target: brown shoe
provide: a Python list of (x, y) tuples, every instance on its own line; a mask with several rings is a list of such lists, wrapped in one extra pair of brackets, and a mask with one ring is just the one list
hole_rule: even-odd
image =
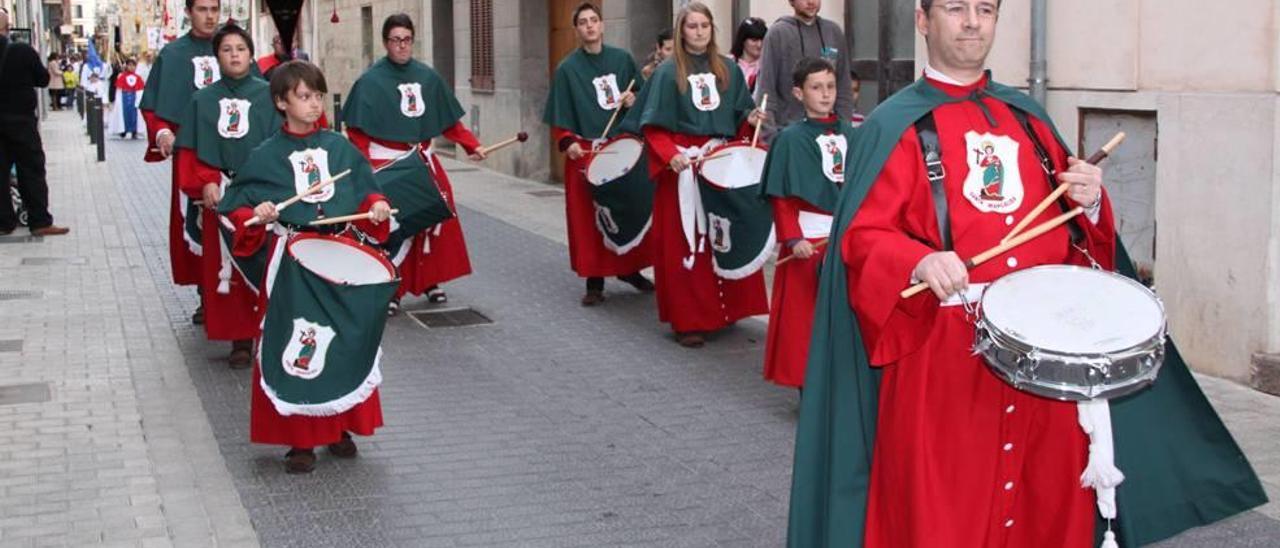
[(293, 448), (286, 455), (285, 468), (287, 474), (309, 474), (314, 470), (316, 459), (315, 452), (311, 449), (303, 449)]
[(49, 236), (64, 235), (70, 233), (70, 228), (51, 225), (46, 227), (34, 228), (30, 231), (33, 236)]
[(252, 340), (238, 340), (232, 342), (232, 350), (228, 360), (230, 369), (245, 369), (251, 366), (252, 362)]
[(676, 333), (677, 342), (682, 346), (688, 348), (700, 348), (705, 344), (705, 340), (702, 334), (698, 332), (687, 332), (683, 333)]
[(585, 307), (589, 307), (597, 305), (605, 301), (605, 297), (602, 290), (587, 290), (581, 300), (581, 305)]
[(328, 450), (333, 456), (346, 459), (357, 457), (358, 450), (350, 434), (344, 431), (342, 440), (336, 443), (328, 445)]
[(199, 305), (191, 317), (191, 321), (193, 325), (203, 325), (205, 322), (205, 317), (203, 305)]

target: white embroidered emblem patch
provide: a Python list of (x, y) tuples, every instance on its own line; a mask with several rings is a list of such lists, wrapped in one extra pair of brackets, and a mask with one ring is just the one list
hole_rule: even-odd
[(699, 111), (712, 111), (717, 109), (720, 105), (720, 97), (714, 74), (710, 73), (701, 73), (699, 74), (692, 74), (687, 77), (690, 87), (690, 96), (693, 104)]
[(229, 139), (238, 139), (243, 137), (248, 133), (250, 124), (249, 119), (250, 101), (244, 99), (222, 98), (219, 102), (219, 116), (217, 124), (218, 132), (221, 137)]
[(985, 133), (981, 134), (971, 131), (966, 134), (966, 160), (969, 170), (963, 186), (963, 195), (981, 212), (1011, 213), (1017, 210), (1022, 203), (1024, 191), (1018, 164), (1019, 143), (1007, 136)]
[(309, 380), (321, 375), (326, 363), (326, 355), (330, 344), (337, 334), (332, 328), (308, 321), (302, 318), (294, 318), (291, 338), (281, 357), (283, 369), (289, 375)]
[(401, 113), (407, 117), (414, 118), (422, 116), (425, 112), (425, 108), (422, 97), (421, 84), (416, 82), (400, 84), (397, 86), (401, 94), (400, 109)]
[[(295, 188), (297, 193), (302, 193), (313, 185), (331, 177), (326, 150), (318, 148), (309, 148), (291, 153), (288, 158), (295, 177)], [(321, 191), (303, 198), (302, 201), (309, 203), (315, 203), (326, 202), (334, 196), (334, 185), (330, 184)]]
[(822, 160), (822, 167), (824, 175), (831, 181), (835, 183), (844, 183), (844, 171), (847, 154), (847, 140), (844, 134), (825, 134), (818, 136), (815, 140), (820, 152)]
[(198, 56), (192, 58), (193, 69), (193, 83), (197, 89), (202, 89), (214, 83), (220, 79), (220, 70), (215, 56)]
[(596, 93), (597, 102), (600, 108), (604, 110), (612, 110), (616, 109), (620, 102), (620, 92), (615, 74), (611, 73), (593, 78), (592, 83)]

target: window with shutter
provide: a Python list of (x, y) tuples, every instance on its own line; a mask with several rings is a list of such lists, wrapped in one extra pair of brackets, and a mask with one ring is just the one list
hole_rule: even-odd
[(471, 0), (470, 5), (471, 47), (471, 73), (470, 84), (473, 92), (494, 92), (493, 12), (492, 5), (492, 0)]

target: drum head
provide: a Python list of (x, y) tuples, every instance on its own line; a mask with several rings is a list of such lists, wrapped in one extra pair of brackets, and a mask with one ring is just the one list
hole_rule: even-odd
[(632, 170), (640, 159), (643, 151), (643, 144), (640, 140), (633, 137), (624, 135), (615, 138), (604, 145), (592, 156), (586, 171), (586, 178), (591, 184), (599, 186), (622, 177)]
[(376, 251), (340, 238), (311, 236), (313, 237), (299, 237), (289, 244), (289, 253), (306, 269), (334, 283), (354, 285), (362, 285), (388, 282), (395, 279), (394, 267)]
[(1144, 345), (1163, 332), (1165, 320), (1163, 306), (1151, 291), (1134, 281), (1120, 275), (1100, 270), (1064, 265), (1054, 265), (1031, 268), (1004, 276), (987, 287), (982, 297), (982, 312), (986, 322), (1003, 333), (1029, 346), (1048, 351), (1070, 354), (1103, 354), (1119, 352)]
[(709, 183), (720, 188), (731, 189), (753, 186), (761, 182), (767, 151), (744, 144), (738, 143), (724, 146), (713, 150), (705, 156), (714, 158), (701, 162), (700, 175)]

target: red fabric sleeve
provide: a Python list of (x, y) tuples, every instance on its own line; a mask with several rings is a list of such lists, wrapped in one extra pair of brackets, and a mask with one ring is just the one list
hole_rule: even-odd
[(259, 250), (265, 242), (267, 234), (264, 224), (257, 224), (246, 228), (243, 224), (254, 217), (253, 209), (246, 206), (237, 209), (226, 215), (233, 225), (232, 254), (239, 257), (251, 256)]
[(169, 123), (158, 116), (151, 110), (140, 110), (146, 126), (147, 138), (147, 149), (144, 157), (144, 161), (149, 162), (158, 162), (167, 159), (160, 153), (156, 143), (156, 137), (159, 132), (164, 129), (168, 129), (176, 134), (177, 129), (176, 125)]
[(198, 200), (203, 198), (203, 186), (210, 183), (221, 184), (221, 174), (220, 170), (201, 161), (191, 148), (176, 148), (174, 160), (174, 168), (177, 173), (178, 184), (181, 191), (189, 197)]
[(770, 197), (776, 230), (777, 240), (781, 242), (804, 238), (799, 222), (799, 214), (801, 209), (794, 198)]
[[(472, 132), (463, 125), (460, 120), (452, 126), (446, 129), (442, 135), (448, 139), (462, 146), (468, 154), (473, 154), (481, 145), (479, 141)], [(431, 143), (424, 143), (428, 145)]]
[(941, 247), (936, 217), (926, 179), (921, 171), (922, 164), (918, 141), (913, 127), (904, 134), (862, 203), (841, 241), (842, 258), (848, 266), (849, 303), (858, 315), (859, 323), (873, 365), (887, 365), (918, 348), (929, 337), (932, 320), (939, 305), (939, 300), (927, 292), (908, 299), (900, 298), (899, 293), (908, 286), (912, 272), (921, 259)]
[(674, 140), (672, 132), (664, 128), (650, 125), (646, 125), (641, 128), (646, 141), (650, 149), (657, 157), (662, 165), (669, 165), (672, 158), (679, 153)]
[(370, 137), (362, 131), (356, 128), (348, 126), (346, 129), (346, 135), (348, 139), (360, 152), (366, 159), (369, 159), (369, 151), (372, 141)]
[(578, 143), (580, 147), (587, 148), (591, 147), (591, 141), (587, 140), (564, 128), (553, 126), (552, 130), (554, 143), (558, 150), (563, 153), (574, 143)]
[[(358, 220), (353, 223), (356, 229), (380, 243), (385, 241), (389, 237), (391, 224), (389, 221), (375, 224), (372, 220)], [(375, 204), (380, 201), (390, 203), (388, 199), (382, 193), (371, 193), (365, 197), (360, 206), (358, 212), (369, 212)]]
[(745, 118), (738, 128), (738, 132), (735, 136), (735, 139), (744, 140), (751, 140), (755, 132), (755, 125), (750, 124)]

